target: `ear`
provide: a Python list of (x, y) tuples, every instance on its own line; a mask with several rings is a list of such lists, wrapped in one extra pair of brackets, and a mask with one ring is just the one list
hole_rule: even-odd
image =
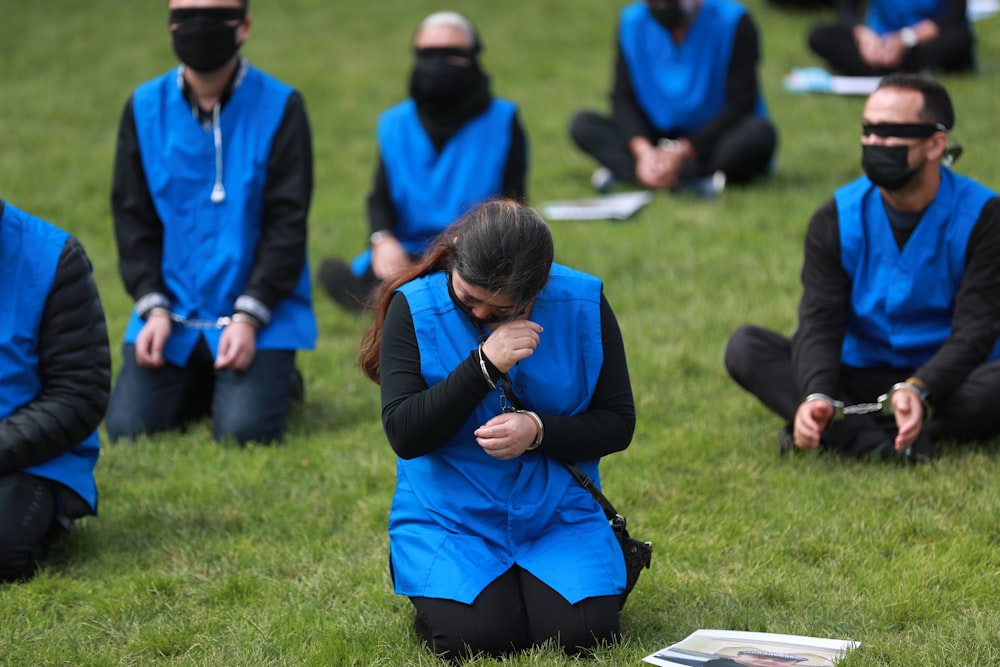
[(927, 156), (928, 160), (936, 162), (942, 160), (947, 148), (948, 136), (945, 132), (937, 132), (927, 139), (928, 143)]
[(248, 16), (246, 16), (237, 28), (236, 33), (236, 39), (239, 44), (245, 43), (248, 37), (250, 30), (252, 19)]

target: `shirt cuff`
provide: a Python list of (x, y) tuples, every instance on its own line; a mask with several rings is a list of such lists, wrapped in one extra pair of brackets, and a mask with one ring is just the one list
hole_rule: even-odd
[(234, 312), (243, 312), (248, 314), (255, 318), (260, 322), (262, 326), (266, 326), (270, 322), (272, 311), (259, 300), (251, 296), (245, 294), (238, 297), (234, 305)]

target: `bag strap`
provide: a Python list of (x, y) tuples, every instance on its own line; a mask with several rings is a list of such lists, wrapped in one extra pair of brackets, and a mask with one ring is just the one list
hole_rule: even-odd
[[(624, 517), (620, 515), (610, 502), (597, 487), (589, 476), (575, 463), (562, 459), (557, 459), (572, 475), (577, 482), (592, 495), (603, 511), (609, 521), (624, 523)], [(514, 391), (511, 379), (508, 374), (503, 373), (501, 377), (502, 381), (502, 390), (505, 394), (511, 406), (518, 410), (525, 410), (526, 406)]]

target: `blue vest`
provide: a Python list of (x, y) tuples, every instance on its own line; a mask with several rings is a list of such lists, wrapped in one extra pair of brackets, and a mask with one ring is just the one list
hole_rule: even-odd
[[(940, 186), (936, 197), (901, 250), (897, 246), (880, 192), (865, 176), (837, 190), (835, 197), (838, 215), (842, 266), (852, 282), (851, 311), (842, 350), (842, 363), (861, 368), (878, 367), (916, 368), (924, 364), (939, 350), (951, 331), (956, 299), (965, 271), (968, 239), (986, 202), (997, 195), (973, 180), (942, 167)], [(1000, 358), (1000, 345), (996, 345), (990, 358)]]
[[(653, 126), (662, 133), (679, 133), (683, 135), (695, 132), (720, 113), (727, 104), (727, 83), (736, 29), (746, 10), (741, 4), (727, 0), (705, 0), (683, 41), (678, 46), (666, 29), (654, 19), (647, 4), (643, 2), (633, 3), (622, 10), (619, 23), (619, 42), (638, 103)], [(755, 113), (763, 118), (767, 115), (763, 97), (758, 95)]]
[[(45, 304), (54, 282), (59, 259), (68, 237), (67, 233), (6, 203), (0, 223), (0, 314), (0, 385), (0, 418), (6, 418), (38, 397), (43, 391), (39, 366), (38, 339)], [(90, 436), (67, 452), (42, 464), (25, 468), (24, 472), (61, 483), (77, 493), (96, 514), (97, 490), (93, 472), (101, 450), (96, 429)]]
[[(389, 521), (390, 551), (397, 594), (441, 598), (470, 603), (490, 582), (517, 563), (573, 603), (591, 596), (620, 594), (626, 577), (621, 550), (599, 506), (558, 461), (537, 452), (528, 452), (513, 460), (503, 461), (487, 456), (476, 442), (473, 430), (501, 412), (498, 392), (491, 392), (452, 439), (431, 454), (397, 462), (397, 483)], [(600, 310), (601, 283), (597, 278), (554, 264), (550, 280), (535, 301), (530, 318), (544, 327), (537, 350), (509, 371), (516, 393), (530, 409), (543, 414), (572, 415), (587, 411), (603, 362)], [(477, 348), (482, 334), (448, 296), (446, 273), (438, 273), (414, 281), (399, 288), (408, 300), (419, 348), (422, 374), (429, 387), (439, 383)], [(599, 483), (597, 459), (579, 463)]]
[[(494, 97), (486, 111), (468, 122), (438, 151), (421, 125), (413, 99), (404, 101), (380, 114), (377, 130), (378, 145), (397, 219), (393, 234), (410, 253), (423, 253), (436, 236), (476, 204), (500, 195), (512, 138), (511, 130), (517, 109), (516, 104)], [(357, 275), (363, 274), (370, 264), (371, 252), (370, 248), (353, 260), (352, 271)]]
[[(263, 200), (272, 141), (281, 123), (291, 87), (254, 68), (249, 66), (220, 115), (225, 201), (214, 203), (211, 198), (217, 168), (213, 129), (204, 127), (194, 116), (180, 86), (180, 70), (174, 70), (140, 86), (133, 95), (133, 108), (140, 151), (149, 191), (163, 226), (162, 275), (173, 298), (172, 311), (191, 320), (212, 320), (232, 314), (235, 301), (245, 289), (261, 236)], [(294, 292), (273, 309), (271, 322), (258, 332), (257, 349), (312, 349), (318, 333), (311, 303), (310, 275), (306, 261)], [(216, 355), (221, 329), (202, 331), (175, 325), (165, 348), (164, 357), (173, 364), (184, 365), (202, 334)], [(126, 342), (134, 342), (143, 323), (134, 311), (126, 332)]]
[(879, 0), (868, 2), (865, 24), (879, 34), (886, 34), (917, 23), (924, 19), (939, 19), (947, 9), (948, 0)]

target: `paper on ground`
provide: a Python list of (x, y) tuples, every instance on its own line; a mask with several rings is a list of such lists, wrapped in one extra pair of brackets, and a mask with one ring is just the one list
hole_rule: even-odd
[(601, 220), (605, 219), (624, 220), (631, 216), (642, 207), (652, 201), (654, 195), (648, 191), (634, 191), (579, 199), (547, 202), (539, 206), (539, 211), (544, 218), (551, 220)]
[(836, 94), (841, 95), (869, 95), (875, 90), (882, 77), (853, 77), (833, 75), (819, 67), (808, 67), (806, 68), (794, 68), (782, 79), (785, 90), (795, 93), (807, 93), (811, 92)]
[(788, 662), (796, 667), (832, 667), (851, 650), (859, 647), (859, 642), (846, 640), (768, 633), (708, 629), (696, 631), (683, 640), (644, 658), (644, 662), (665, 667), (674, 667), (678, 665), (700, 665), (710, 661), (724, 661), (737, 655), (741, 652), (762, 652), (774, 655), (787, 656), (796, 662)]

